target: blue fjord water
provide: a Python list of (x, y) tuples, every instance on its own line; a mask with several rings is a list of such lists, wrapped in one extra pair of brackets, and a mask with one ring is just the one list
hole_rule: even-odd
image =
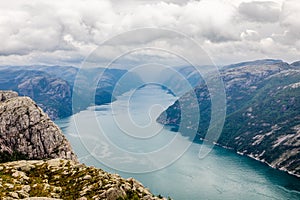
[[(198, 155), (201, 143), (192, 143), (181, 135), (164, 128), (154, 121), (160, 112), (174, 102), (176, 98), (157, 85), (149, 85), (135, 91), (129, 92), (121, 96), (111, 104), (93, 107), (67, 118), (56, 121), (71, 143), (81, 162), (101, 168), (112, 173), (117, 173), (124, 177), (134, 177), (140, 181), (156, 195), (169, 196), (176, 200), (187, 199), (192, 200), (197, 199), (264, 199), (300, 199), (300, 179), (271, 168), (262, 163), (237, 154), (229, 150), (215, 146), (205, 158), (199, 160)], [(163, 147), (175, 145), (167, 150)], [(133, 127), (131, 122), (135, 123)]]

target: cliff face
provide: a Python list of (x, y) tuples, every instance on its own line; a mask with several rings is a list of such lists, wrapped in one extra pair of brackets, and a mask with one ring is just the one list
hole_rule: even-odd
[(0, 162), (22, 159), (36, 159), (63, 158), (76, 161), (77, 159), (69, 143), (64, 136), (61, 131), (50, 119), (37, 105), (37, 104), (28, 97), (18, 97), (17, 92), (7, 91), (0, 91)]
[(51, 198), (60, 199), (73, 199), (88, 200), (86, 199), (127, 200), (132, 199), (151, 200), (166, 199), (153, 196), (144, 186), (133, 178), (125, 179), (116, 174), (110, 174), (102, 170), (80, 164), (74, 162), (60, 159), (52, 159), (54, 160), (42, 161), (17, 161), (8, 163), (0, 164), (0, 199), (20, 199), (32, 197), (44, 197), (43, 199)]
[[(221, 135), (217, 141), (211, 141), (235, 150), (235, 151), (266, 163), (274, 168), (286, 171), (300, 177), (300, 101), (300, 72), (299, 68), (277, 60), (262, 60), (264, 61), (247, 62), (228, 66), (222, 69), (221, 76), (224, 82), (227, 104), (227, 113), (224, 126)], [(196, 140), (200, 138), (205, 138), (210, 119), (211, 105), (209, 92), (205, 84), (200, 84), (192, 91), (187, 93), (165, 111), (167, 115), (162, 115), (157, 119), (161, 124), (180, 125), (181, 116), (180, 103), (191, 109), (190, 118), (194, 117), (193, 108), (196, 106), (200, 106), (200, 120), (199, 124), (192, 124), (191, 128), (198, 131), (197, 138), (190, 138)], [(198, 99), (198, 105), (191, 105), (189, 103), (194, 91)]]

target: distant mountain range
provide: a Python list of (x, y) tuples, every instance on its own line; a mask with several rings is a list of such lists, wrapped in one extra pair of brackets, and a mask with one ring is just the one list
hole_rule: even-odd
[[(266, 163), (271, 166), (278, 169), (283, 170), (300, 177), (300, 62), (289, 64), (280, 60), (272, 60), (268, 59), (236, 64), (223, 67), (220, 71), (224, 84), (226, 92), (227, 110), (225, 124), (221, 134), (217, 141), (210, 141), (235, 151)], [(211, 103), (210, 94), (205, 83), (200, 83), (192, 90), (184, 95), (164, 112), (159, 117), (157, 121), (166, 125), (172, 125), (179, 126), (181, 118), (181, 112), (180, 103), (190, 109), (187, 116), (191, 122), (197, 113), (193, 112), (195, 106), (199, 106), (200, 110), (200, 120), (199, 124), (192, 124), (189, 128), (198, 131), (196, 138), (190, 138), (195, 141), (205, 138), (211, 116)], [(195, 92), (198, 100), (198, 105), (190, 105), (189, 102)]]
[[(91, 105), (95, 104), (99, 105), (109, 103), (115, 99), (113, 91), (120, 78), (126, 73), (126, 77), (130, 80), (130, 84), (122, 85), (116, 93), (114, 94), (119, 95), (133, 88), (135, 84), (141, 84), (142, 82), (138, 76), (125, 70), (117, 69), (106, 69), (101, 68), (89, 69), (84, 69), (80, 71), (81, 76), (77, 76), (79, 69), (71, 66), (2, 66), (0, 69), (0, 90), (13, 90), (19, 93), (19, 95), (28, 96), (35, 100), (40, 107), (53, 119), (62, 118), (69, 116), (73, 113), (82, 110)], [(72, 97), (76, 98), (79, 103), (72, 110)], [(94, 95), (95, 99), (87, 98), (87, 93), (89, 97)], [(77, 87), (74, 91), (73, 91), (75, 82)], [(96, 85), (96, 88), (92, 88), (91, 85)], [(100, 74), (102, 74), (99, 81)]]

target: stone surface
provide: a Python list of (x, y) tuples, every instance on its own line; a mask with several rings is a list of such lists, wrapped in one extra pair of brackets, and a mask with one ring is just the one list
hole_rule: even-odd
[(0, 102), (2, 102), (8, 99), (10, 99), (18, 96), (18, 93), (13, 91), (0, 91)]
[[(73, 152), (69, 142), (65, 138), (58, 126), (53, 123), (50, 119), (35, 102), (28, 97), (18, 97), (16, 93), (11, 91), (0, 91), (0, 152), (0, 161), (3, 162), (21, 159), (38, 159), (61, 158), (77, 161), (77, 157)], [(26, 166), (29, 171), (32, 166)]]
[[(45, 161), (40, 160), (22, 161), (17, 161), (0, 164), (1, 169), (0, 188), (0, 199), (23, 199), (24, 197), (28, 200), (39, 200), (43, 199), (47, 200), (56, 199), (76, 199), (80, 200), (91, 199), (104, 199), (108, 200), (125, 199), (157, 200), (162, 198), (156, 197), (146, 188), (139, 182), (132, 178), (125, 179), (116, 174), (111, 174), (99, 169), (93, 167), (89, 167), (70, 160), (56, 159)], [(33, 169), (29, 171), (26, 170), (22, 171), (22, 169), (29, 169), (23, 166), (29, 166)], [(26, 175), (27, 179), (22, 178)], [(87, 175), (90, 178), (86, 179)]]

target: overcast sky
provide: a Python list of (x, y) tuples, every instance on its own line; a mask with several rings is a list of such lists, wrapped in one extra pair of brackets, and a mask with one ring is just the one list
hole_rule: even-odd
[[(289, 63), (300, 59), (300, 0), (273, 0), (269, 1), (233, 0), (208, 0), (194, 1), (172, 0), (122, 0), (61, 0), (57, 1), (35, 0), (26, 1), (22, 0), (0, 1), (0, 36), (1, 40), (0, 57), (0, 65), (21, 65), (38, 64), (79, 65), (94, 49), (105, 41), (119, 34), (136, 29), (146, 27), (154, 27), (177, 31), (189, 38), (194, 39), (216, 64), (221, 65), (242, 61), (267, 58), (283, 59)], [(150, 47), (159, 42), (161, 47), (172, 48), (190, 49), (189, 43), (185, 43), (185, 38), (169, 37), (163, 34), (148, 34), (145, 30), (145, 36), (136, 38), (134, 34), (127, 34), (126, 42), (121, 45), (112, 44), (107, 46), (105, 55), (99, 55), (99, 62), (103, 59), (112, 59), (119, 54), (118, 48), (135, 45), (140, 42)], [(171, 55), (165, 55), (160, 52), (154, 52), (140, 51), (139, 56), (140, 61), (144, 59), (155, 59), (159, 60), (163, 58), (169, 61), (171, 65), (176, 65)], [(194, 52), (196, 56), (200, 52)]]

